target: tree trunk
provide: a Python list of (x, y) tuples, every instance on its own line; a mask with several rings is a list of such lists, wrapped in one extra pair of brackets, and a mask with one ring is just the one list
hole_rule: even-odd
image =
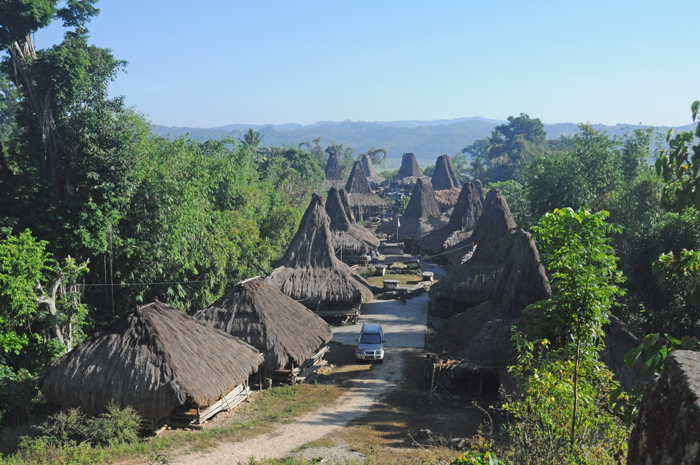
[(573, 415), (571, 433), (571, 437), (570, 450), (573, 452), (575, 441), (575, 436), (577, 420), (578, 398), (578, 377), (580, 354), (581, 326), (581, 322), (579, 318), (577, 325), (576, 343), (577, 341), (576, 350), (575, 362), (574, 377), (574, 398)]
[(58, 317), (56, 305), (56, 296), (63, 279), (63, 274), (61, 274), (54, 282), (51, 286), (48, 297), (45, 295), (39, 298), (37, 303), (47, 305), (49, 312), (49, 319), (54, 333), (61, 343), (62, 344), (67, 346), (69, 351), (72, 349), (70, 340), (66, 344)]
[(42, 155), (39, 161), (41, 173), (52, 182), (54, 193), (58, 199), (65, 199), (69, 194), (66, 172), (58, 147), (59, 138), (56, 128), (55, 116), (52, 107), (53, 101), (50, 89), (46, 89), (46, 95), (39, 96), (36, 81), (27, 68), (27, 62), (37, 58), (31, 35), (28, 35), (22, 43), (15, 41), (9, 51), (11, 56), (14, 74), (14, 82), (17, 87), (24, 89), (24, 93), (34, 108), (42, 150)]

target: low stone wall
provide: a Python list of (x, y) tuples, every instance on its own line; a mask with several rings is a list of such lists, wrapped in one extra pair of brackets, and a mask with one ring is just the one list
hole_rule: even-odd
[(700, 463), (700, 353), (689, 351), (676, 351), (669, 355), (661, 374), (656, 381), (648, 384), (644, 392), (638, 417), (629, 440), (628, 465), (675, 464), (689, 465)]

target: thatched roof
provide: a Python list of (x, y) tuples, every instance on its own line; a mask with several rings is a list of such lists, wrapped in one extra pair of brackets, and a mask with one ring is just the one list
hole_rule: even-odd
[(341, 247), (345, 254), (356, 255), (368, 254), (378, 248), (380, 244), (379, 240), (375, 235), (365, 228), (351, 220), (348, 216), (343, 204), (341, 196), (337, 189), (331, 188), (328, 192), (328, 198), (326, 202), (326, 212), (330, 219), (330, 228), (332, 235), (332, 243), (334, 251)]
[(462, 188), (456, 205), (450, 218), (448, 223), (445, 227), (432, 232), (420, 239), (419, 244), (421, 251), (431, 254), (438, 254), (444, 252), (446, 249), (470, 238), (478, 219), (481, 215), (482, 211), (482, 200), (473, 183), (467, 183)]
[(454, 169), (451, 157), (447, 155), (441, 155), (437, 160), (435, 170), (432, 179), (432, 183), (434, 190), (438, 191), (443, 190), (447, 190), (460, 187), (461, 183), (458, 178)]
[(387, 179), (377, 173), (373, 165), (371, 158), (368, 154), (365, 153), (360, 156), (360, 161), (371, 187), (376, 188), (382, 183)]
[(408, 239), (417, 240), (433, 230), (443, 227), (448, 223), (449, 219), (440, 212), (429, 178), (425, 177), (420, 177), (417, 181), (404, 214), (399, 220), (396, 218), (390, 221), (384, 222), (377, 228), (377, 232), (389, 235), (396, 233), (397, 221), (400, 221), (400, 226), (398, 229), (399, 240), (404, 240)]
[(416, 183), (417, 179), (424, 176), (418, 165), (414, 153), (404, 153), (402, 159), (402, 163), (397, 175), (386, 181), (385, 184), (395, 183), (401, 185), (413, 186)]
[[(501, 239), (516, 226), (506, 201), (499, 190), (490, 190), (484, 203), (483, 211), (476, 224), (471, 237), (447, 249), (448, 259), (456, 260), (457, 254), (468, 250), (467, 243), (473, 242), (476, 248), (471, 258), (451, 271), (430, 290), (431, 304), (437, 308), (444, 307), (448, 314), (468, 308), (491, 299), (502, 272), (504, 261), (501, 249)], [(455, 256), (450, 256), (450, 248), (455, 252)]]
[[(463, 312), (449, 319), (439, 330), (437, 336), (438, 348), (454, 356), (466, 359), (477, 364), (500, 368), (501, 374), (505, 376), (505, 367), (515, 362), (516, 354), (511, 341), (511, 326), (515, 325), (522, 330), (527, 330), (527, 323), (522, 311), (529, 305), (552, 297), (551, 290), (544, 268), (540, 263), (539, 254), (535, 243), (529, 234), (521, 231), (514, 244), (494, 293), (493, 299)], [(606, 335), (604, 341), (605, 348), (600, 355), (603, 362), (609, 367), (623, 387), (628, 390), (640, 384), (640, 380), (635, 380), (636, 371), (629, 371), (624, 362), (624, 358), (628, 351), (637, 347), (640, 341), (627, 327), (624, 323), (611, 314), (608, 322), (603, 329)], [(636, 370), (642, 369), (640, 363)]]
[(346, 189), (350, 206), (366, 208), (373, 207), (385, 208), (389, 205), (384, 199), (373, 193), (371, 189), (361, 163), (357, 161), (353, 165), (351, 172), (346, 185)]
[(328, 160), (325, 169), (326, 180), (335, 181), (339, 181), (343, 180), (341, 165), (339, 155), (334, 151), (330, 151)]
[(259, 277), (255, 277), (238, 283), (225, 295), (210, 306), (196, 313), (194, 317), (251, 345), (263, 354), (265, 372), (269, 373), (293, 363), (298, 366), (315, 353), (317, 349), (331, 340), (332, 333), (328, 324), (303, 305), (286, 296)]
[(434, 194), (439, 207), (442, 212), (448, 215), (451, 215), (450, 211), (453, 210), (457, 203), (461, 190), (457, 188), (451, 188), (453, 189), (439, 190), (434, 190)]
[(483, 199), (484, 198), (483, 189), (483, 185), (481, 181), (482, 180), (477, 179), (473, 181), (473, 182), (479, 194), (482, 198)]
[(520, 232), (510, 253), (492, 299), (475, 307), (468, 309), (449, 319), (438, 331), (437, 342), (439, 350), (445, 351), (451, 355), (499, 368), (504, 368), (514, 361), (515, 353), (511, 341), (511, 324), (524, 328), (525, 319), (521, 311), (529, 305), (551, 297), (551, 289), (544, 269), (540, 263), (538, 249), (528, 233)]
[(348, 218), (352, 223), (356, 223), (356, 219), (350, 206), (347, 191), (343, 188), (337, 189), (344, 209), (346, 214)]
[(45, 397), (65, 407), (80, 407), (87, 415), (98, 415), (113, 400), (122, 405), (130, 405), (144, 418), (162, 418), (168, 416), (173, 409), (191, 399), (196, 405), (207, 406), (245, 381), (264, 360), (258, 350), (240, 340), (159, 302), (155, 302), (130, 313), (84, 341), (71, 351), (48, 365), (37, 379), (38, 385)]
[(265, 281), (286, 295), (300, 302), (307, 307), (315, 310), (321, 305), (345, 305), (357, 307), (364, 301), (368, 301), (374, 298), (368, 283), (351, 269), (337, 259), (332, 244), (332, 235), (329, 228), (330, 220), (325, 210), (325, 200), (319, 195), (314, 193), (310, 204), (290, 245), (282, 258), (275, 263), (275, 268)]

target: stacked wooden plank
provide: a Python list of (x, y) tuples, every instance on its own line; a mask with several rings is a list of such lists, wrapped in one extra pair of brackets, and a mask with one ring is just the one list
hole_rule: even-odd
[(271, 375), (273, 382), (276, 382), (286, 384), (291, 384), (302, 383), (313, 378), (318, 370), (327, 365), (329, 363), (322, 357), (330, 350), (329, 346), (325, 346), (318, 351), (298, 367), (293, 367), (288, 370), (277, 370)]
[(242, 402), (248, 399), (250, 395), (250, 390), (247, 382), (239, 385), (215, 402), (204, 408), (177, 409), (173, 411), (167, 423), (174, 425), (184, 425), (201, 424), (221, 411), (229, 411), (233, 409)]

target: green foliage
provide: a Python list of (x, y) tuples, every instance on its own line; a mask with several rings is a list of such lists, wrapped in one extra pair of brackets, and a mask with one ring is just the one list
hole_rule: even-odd
[[(577, 365), (571, 358), (563, 357), (561, 351), (551, 350), (546, 339), (533, 342), (527, 341), (522, 334), (515, 332), (513, 338), (518, 354), (517, 364), (508, 368), (515, 385), (516, 394), (502, 407), (513, 419), (503, 427), (508, 439), (503, 457), (508, 463), (519, 464), (547, 463), (616, 464), (625, 459), (629, 428), (613, 413), (608, 404), (609, 395), (619, 386), (606, 366), (594, 358), (585, 358)], [(577, 409), (576, 428), (572, 430), (573, 413)]]
[[(571, 454), (577, 454), (580, 431), (576, 431), (580, 426), (581, 415), (586, 415), (586, 397), (591, 395), (586, 391), (589, 386), (597, 392), (602, 383), (589, 380), (592, 373), (587, 367), (597, 367), (594, 371), (601, 372), (602, 368), (596, 356), (602, 347), (604, 334), (602, 328), (617, 297), (625, 293), (616, 285), (624, 281), (616, 266), (617, 259), (606, 235), (607, 232), (619, 232), (619, 228), (605, 223), (608, 212), (591, 213), (582, 208), (575, 212), (569, 207), (543, 216), (534, 230), (534, 237), (537, 242), (542, 263), (548, 271), (552, 290), (552, 298), (538, 302), (526, 308), (532, 333), (547, 340), (554, 341), (552, 354), (562, 361), (566, 366), (553, 366), (546, 369), (570, 369), (572, 390), (571, 432), (569, 436)], [(582, 407), (579, 411), (579, 399)]]
[(468, 154), (471, 158), (470, 166), (466, 166), (465, 160), (458, 160), (460, 174), (465, 175), (470, 179), (484, 179), (490, 181), (505, 181), (513, 179), (522, 183), (525, 179), (525, 171), (531, 162), (540, 158), (547, 152), (546, 141), (546, 135), (543, 125), (539, 119), (533, 119), (523, 113), (517, 117), (509, 116), (507, 124), (500, 125), (495, 128), (490, 136), (476, 141), (471, 145), (462, 149), (462, 154)]
[(141, 417), (130, 407), (121, 408), (113, 402), (107, 406), (107, 411), (95, 417), (87, 417), (78, 409), (69, 409), (51, 416), (38, 428), (45, 440), (57, 446), (86, 442), (103, 445), (133, 443), (138, 441)]
[(356, 150), (350, 146), (349, 146), (331, 141), (331, 144), (325, 149), (325, 153), (329, 155), (334, 152), (340, 159), (341, 170), (344, 178), (348, 178), (353, 165), (356, 160), (354, 156)]
[(18, 236), (10, 236), (0, 242), (0, 361), (3, 355), (11, 352), (18, 354), (29, 342), (29, 335), (23, 331), (37, 314), (37, 284), (43, 281), (46, 273), (51, 271), (52, 260), (46, 251), (47, 241), (35, 241), (30, 231), (26, 230)]
[(456, 459), (451, 462), (450, 465), (466, 464), (483, 465), (505, 465), (505, 462), (499, 460), (493, 452), (488, 451), (483, 453), (471, 452), (467, 452), (462, 454)]
[(378, 166), (385, 167), (385, 162), (387, 155), (387, 151), (383, 148), (371, 148), (365, 153), (369, 155), (375, 168)]
[(378, 171), (379, 175), (388, 179), (392, 178), (398, 174), (399, 168), (395, 168), (397, 169), (389, 170), (384, 170)]
[[(0, 72), (0, 144), (4, 145), (9, 138), (17, 131), (17, 126), (15, 120), (15, 115), (19, 101), (19, 93), (15, 85), (8, 78), (5, 73)], [(4, 154), (0, 154), (0, 171), (2, 168), (2, 161), (4, 158)]]
[(256, 149), (260, 144), (264, 136), (262, 136), (256, 131), (249, 127), (248, 130), (244, 135), (242, 139), (239, 139), (239, 141), (245, 148)]
[[(700, 165), (700, 144), (698, 140), (700, 136), (700, 126), (697, 126), (693, 132), (688, 131), (674, 134), (673, 130), (669, 130), (666, 139), (669, 148), (663, 148), (656, 162), (656, 169), (667, 184), (663, 191), (662, 201), (665, 208), (671, 211), (679, 212), (691, 206), (700, 209), (700, 188), (698, 184)], [(700, 101), (696, 101), (691, 105), (692, 121), (695, 122), (700, 108)]]
[(403, 197), (395, 200), (392, 205), (392, 210), (393, 210), (395, 214), (403, 214), (405, 211), (407, 207), (410, 200), (410, 196), (405, 196)]
[(436, 166), (437, 165), (433, 164), (421, 169), (421, 170), (425, 176), (432, 177), (434, 173)]
[(623, 282), (622, 274), (617, 268), (617, 259), (605, 233), (620, 231), (619, 227), (604, 222), (609, 214), (605, 211), (592, 213), (584, 209), (574, 211), (569, 207), (544, 215), (533, 229), (543, 265), (548, 271), (553, 294), (552, 298), (530, 306), (525, 312), (531, 317), (531, 324), (539, 336), (554, 341), (555, 347), (562, 348), (579, 343), (584, 351), (598, 351), (603, 336), (602, 327), (607, 321), (607, 316), (617, 297), (625, 294), (617, 285)]

